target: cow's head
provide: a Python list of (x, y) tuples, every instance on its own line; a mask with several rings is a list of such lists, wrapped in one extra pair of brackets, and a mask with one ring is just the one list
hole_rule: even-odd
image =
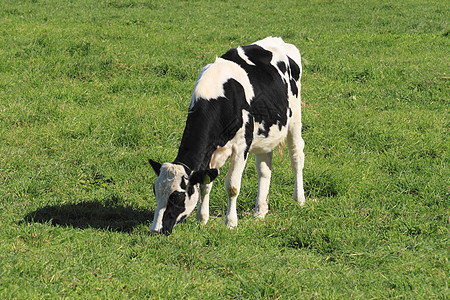
[(201, 183), (205, 184), (210, 182), (216, 178), (218, 174), (218, 169), (211, 169), (200, 171), (191, 172), (181, 164), (169, 163), (160, 164), (150, 159), (149, 162), (158, 176), (154, 185), (154, 192), (157, 204), (151, 228), (152, 232), (170, 234), (176, 224), (182, 221), (194, 210), (199, 198), (199, 189), (198, 184)]

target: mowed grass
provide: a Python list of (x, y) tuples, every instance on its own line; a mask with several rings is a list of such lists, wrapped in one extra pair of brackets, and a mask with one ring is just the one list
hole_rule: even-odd
[[(443, 1), (146, 1), (138, 0), (84, 1), (5, 0), (0, 2), (0, 297), (4, 299), (66, 298), (176, 298), (199, 299), (232, 298), (252, 299), (353, 298), (365, 299), (408, 298), (449, 298), (449, 251), (449, 82), (449, 6)], [(251, 216), (257, 191), (257, 177), (252, 157), (247, 165), (238, 204), (239, 226), (228, 231), (223, 223), (227, 202), (223, 184), (226, 165), (212, 190), (211, 221), (203, 227), (192, 217), (176, 227), (172, 236), (151, 236), (149, 228), (156, 203), (151, 189), (155, 176), (146, 162), (149, 157), (162, 162), (175, 159), (192, 90), (200, 69), (232, 47), (247, 44), (270, 35), (280, 36), (300, 49), (303, 57), (302, 100), (306, 163), (304, 172), (307, 204), (300, 208), (292, 201), (293, 179), (287, 152), (275, 157), (270, 197), (270, 212), (264, 221), (254, 221)]]

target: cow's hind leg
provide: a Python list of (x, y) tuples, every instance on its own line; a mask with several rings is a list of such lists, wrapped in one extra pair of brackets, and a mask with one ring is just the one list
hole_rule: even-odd
[(196, 217), (197, 221), (205, 225), (208, 222), (209, 218), (209, 200), (210, 192), (212, 188), (213, 182), (212, 182), (208, 184), (204, 184), (200, 185), (200, 200), (196, 214)]
[(301, 136), (301, 122), (294, 122), (289, 125), (287, 140), (288, 142), (289, 153), (291, 161), (291, 166), (294, 172), (295, 179), (294, 198), (300, 205), (304, 205), (305, 199), (303, 184), (304, 151), (303, 153), (304, 145), (304, 141)]
[(270, 184), (272, 165), (272, 152), (268, 152), (270, 153), (255, 154), (255, 158), (257, 171), (258, 175), (258, 192), (256, 200), (254, 215), (252, 215), (256, 218), (263, 219), (268, 212), (268, 196)]
[(242, 174), (245, 167), (246, 161), (243, 154), (239, 154), (233, 153), (231, 157), (230, 165), (229, 170), (227, 176), (225, 180), (225, 186), (228, 196), (228, 210), (225, 219), (225, 223), (228, 228), (236, 228), (238, 221), (236, 204), (237, 198), (239, 194), (241, 183)]

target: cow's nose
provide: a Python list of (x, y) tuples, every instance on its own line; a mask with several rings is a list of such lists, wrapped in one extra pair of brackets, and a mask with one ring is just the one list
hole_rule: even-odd
[(161, 233), (160, 230), (151, 230), (151, 233), (154, 234), (160, 234)]

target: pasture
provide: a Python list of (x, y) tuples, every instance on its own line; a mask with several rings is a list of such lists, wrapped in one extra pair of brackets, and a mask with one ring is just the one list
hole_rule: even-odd
[[(409, 0), (405, 1), (242, 1), (64, 0), (2, 0), (0, 4), (0, 299), (78, 298), (225, 299), (325, 299), (449, 298), (449, 139), (449, 5), (442, 1)], [(275, 156), (269, 200), (269, 213), (263, 221), (251, 218), (257, 191), (257, 176), (252, 156), (247, 165), (238, 202), (239, 227), (229, 231), (223, 223), (228, 201), (223, 184), (228, 165), (222, 169), (211, 192), (211, 219), (206, 226), (198, 225), (193, 214), (169, 236), (149, 234), (155, 203), (152, 188), (155, 176), (146, 159), (173, 161), (180, 143), (192, 90), (200, 69), (232, 47), (248, 44), (267, 36), (279, 36), (298, 47), (303, 59), (302, 98), (304, 105), (302, 113), (306, 160), (304, 172), (306, 205), (299, 208), (292, 199), (294, 180), (287, 151)]]

